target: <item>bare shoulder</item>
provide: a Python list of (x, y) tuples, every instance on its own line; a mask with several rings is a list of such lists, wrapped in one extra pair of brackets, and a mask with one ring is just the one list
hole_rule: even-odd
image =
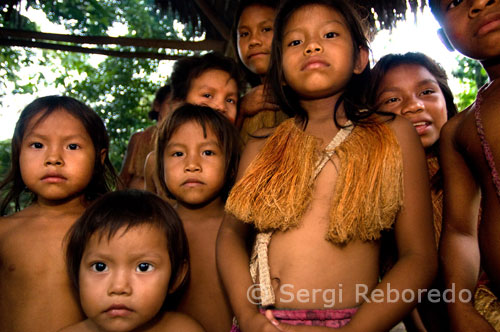
[(72, 325), (71, 325), (57, 331), (58, 332), (90, 332), (94, 331), (90, 328), (89, 324), (89, 320), (88, 319)]
[(158, 324), (159, 329), (155, 329), (155, 331), (172, 331), (195, 332), (205, 332), (204, 328), (195, 320), (189, 316), (185, 314), (177, 312), (167, 312)]
[(416, 131), (410, 121), (403, 117), (398, 115), (396, 115), (393, 120), (387, 122), (392, 129), (404, 154), (405, 150), (415, 151), (414, 149), (423, 151), (420, 140)]
[(238, 170), (238, 179), (242, 176), (249, 165), (255, 158), (264, 146), (268, 139), (274, 132), (275, 128), (262, 128), (255, 131), (252, 136), (248, 141), (244, 149), (240, 160), (240, 164)]

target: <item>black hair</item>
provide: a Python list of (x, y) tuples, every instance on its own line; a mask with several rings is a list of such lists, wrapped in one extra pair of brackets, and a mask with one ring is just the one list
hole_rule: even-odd
[(192, 85), (192, 81), (200, 76), (205, 72), (209, 70), (221, 70), (227, 72), (231, 78), (235, 80), (238, 88), (238, 95), (241, 90), (241, 82), (239, 72), (236, 64), (234, 60), (213, 51), (202, 56), (193, 56), (180, 59), (175, 62), (170, 79), (170, 83), (172, 87), (172, 99), (177, 100), (185, 100)]
[(242, 61), (239, 56), (238, 51), (238, 41), (237, 43), (238, 27), (240, 17), (245, 9), (251, 6), (257, 5), (260, 6), (268, 7), (277, 11), (279, 6), (279, 0), (241, 0), (237, 8), (234, 18), (231, 37), (231, 42), (234, 53), (234, 57), (238, 65), (238, 68), (242, 71), (242, 75), (249, 84), (253, 87), (261, 84), (261, 80), (260, 76), (254, 73), (247, 68)]
[(166, 100), (170, 97), (171, 91), (171, 87), (168, 83), (157, 90), (151, 109), (148, 113), (148, 117), (150, 120), (154, 120), (158, 121), (159, 113), (156, 108), (160, 107), (163, 103)]
[[(293, 0), (286, 0), (281, 6), (275, 20), (270, 67), (267, 82), (274, 93), (276, 100), (281, 110), (291, 117), (296, 116), (307, 124), (307, 112), (301, 107), (298, 94), (287, 85), (283, 85), (284, 73), (283, 75), (282, 42), (284, 29), (293, 13), (299, 9), (309, 5), (323, 5), (331, 8), (339, 12), (344, 18), (351, 35), (351, 38), (353, 43), (354, 57), (358, 57), (361, 47), (369, 51), (369, 45), (367, 35), (367, 23), (359, 17), (358, 13), (348, 2), (341, 0), (307, 0), (298, 2)], [(336, 125), (341, 127), (337, 121), (336, 115), (338, 108), (343, 100), (346, 117), (354, 123), (359, 123), (368, 118), (374, 113), (374, 110), (368, 110), (366, 99), (366, 91), (369, 85), (370, 77), (370, 70), (368, 64), (360, 74), (353, 74), (343, 93), (335, 105), (333, 119)]]
[[(40, 113), (42, 114), (38, 121), (39, 122), (46, 118), (55, 111), (62, 110), (70, 114), (80, 121), (86, 130), (92, 141), (95, 151), (95, 161), (91, 180), (83, 192), (88, 202), (109, 191), (116, 185), (117, 177), (116, 173), (109, 159), (108, 153), (109, 149), (109, 140), (104, 123), (97, 113), (93, 111), (90, 107), (79, 101), (71, 97), (54, 95), (38, 98), (25, 107), (21, 113), (16, 125), (11, 143), (11, 167), (6, 177), (0, 184), (0, 190), (8, 188), (2, 202), (0, 209), (0, 216), (5, 214), (10, 203), (14, 202), (16, 211), (20, 211), (20, 202), (21, 196), (26, 189), (26, 186), (22, 178), (20, 166), (20, 155), (22, 143), (26, 130), (31, 120)], [(106, 151), (104, 160), (102, 163), (101, 153), (102, 149)], [(37, 199), (36, 194), (32, 193), (32, 202)]]
[[(171, 267), (171, 274), (168, 287), (170, 291), (174, 286), (179, 285), (164, 301), (163, 308), (172, 308), (176, 306), (189, 280), (189, 254), (187, 238), (181, 221), (175, 210), (164, 200), (152, 193), (145, 191), (133, 189), (127, 189), (106, 194), (95, 201), (72, 226), (68, 232), (65, 239), (67, 244), (66, 256), (67, 268), (70, 278), (77, 291), (80, 283), (79, 275), (82, 258), (89, 240), (93, 235), (97, 235), (100, 240), (105, 239), (109, 240), (117, 235), (118, 231), (124, 228), (124, 233), (138, 226), (149, 225), (162, 231), (165, 235), (167, 245), (165, 249), (169, 255)], [(188, 273), (184, 273), (186, 267)]]
[(447, 114), (448, 120), (459, 112), (454, 102), (454, 96), (448, 84), (448, 78), (444, 69), (436, 61), (424, 54), (419, 52), (409, 52), (405, 54), (388, 54), (382, 57), (375, 65), (371, 72), (372, 79), (370, 91), (368, 99), (370, 104), (376, 109), (380, 105), (375, 105), (377, 97), (376, 95), (379, 85), (386, 74), (392, 69), (401, 65), (418, 65), (427, 69), (431, 75), (433, 75), (437, 82), (443, 94), (446, 104)]
[(164, 151), (173, 134), (184, 124), (193, 121), (201, 125), (206, 138), (207, 127), (211, 129), (216, 137), (225, 157), (225, 174), (224, 185), (220, 193), (220, 197), (225, 201), (235, 181), (240, 154), (240, 140), (239, 135), (236, 129), (225, 116), (209, 107), (189, 104), (185, 104), (173, 112), (166, 120), (158, 130), (156, 156), (156, 163), (157, 175), (160, 180), (161, 186), (170, 198), (176, 199), (169, 190), (164, 178), (164, 172), (165, 168), (164, 161)]

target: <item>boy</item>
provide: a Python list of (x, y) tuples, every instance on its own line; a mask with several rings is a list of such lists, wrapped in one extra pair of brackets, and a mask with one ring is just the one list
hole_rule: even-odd
[[(441, 152), (444, 175), (444, 221), (441, 245), (441, 259), (443, 266), (446, 288), (454, 290), (455, 300), (448, 302), (452, 331), (500, 331), (500, 304), (498, 300), (500, 293), (500, 195), (500, 183), (497, 166), (500, 162), (500, 84), (498, 80), (500, 76), (500, 0), (468, 0), (460, 1), (436, 0), (429, 2), (434, 14), (440, 23), (446, 36), (454, 47), (466, 56), (479, 60), (488, 74), (491, 81), (481, 89), (474, 104), (447, 122), (441, 133)], [(490, 281), (488, 287), (481, 285), (476, 288), (481, 267)], [(477, 222), (480, 202), (482, 209), (479, 227)], [(466, 296), (460, 296), (465, 293), (475, 295), (470, 301)]]

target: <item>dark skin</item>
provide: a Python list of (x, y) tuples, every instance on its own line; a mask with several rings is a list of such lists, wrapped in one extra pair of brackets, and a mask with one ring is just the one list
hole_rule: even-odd
[[(474, 292), (481, 268), (486, 272), (490, 281), (490, 287), (497, 297), (500, 295), (500, 199), (495, 190), (490, 170), (485, 158), (475, 124), (474, 112), (477, 102), (444, 125), (441, 135), (440, 151), (444, 177), (444, 220), (440, 255), (447, 289), (454, 285), (457, 293), (463, 290)], [(492, 83), (483, 91), (480, 112), (486, 137), (498, 170), (500, 162), (500, 138), (497, 134), (500, 130), (500, 85), (497, 79), (500, 78), (500, 31), (488, 27), (488, 18), (500, 13), (500, 1), (474, 1), (470, 0), (450, 5), (448, 1), (440, 1), (440, 22), (446, 35), (453, 46), (464, 55), (479, 60), (485, 69)], [(472, 302), (458, 302), (448, 304), (452, 330), (457, 331), (495, 331), (475, 309)], [(478, 229), (478, 216), (480, 202), (481, 208), (480, 224)]]

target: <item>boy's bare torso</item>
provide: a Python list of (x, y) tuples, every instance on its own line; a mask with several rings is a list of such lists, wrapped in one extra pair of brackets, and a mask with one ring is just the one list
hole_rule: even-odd
[(187, 313), (198, 320), (208, 332), (229, 331), (231, 327), (232, 317), (229, 304), (224, 294), (221, 281), (217, 273), (215, 257), (215, 244), (217, 235), (222, 219), (222, 215), (215, 217), (202, 217), (196, 220), (185, 216), (179, 211), (187, 235), (189, 246), (191, 269), (191, 274), (189, 286), (182, 302), (179, 308), (181, 312)]
[(83, 211), (74, 209), (71, 213), (57, 213), (53, 215), (43, 213), (35, 204), (16, 214), (0, 219), (0, 331), (17, 332), (15, 331), (47, 332), (54, 331), (82, 320), (84, 317), (67, 274), (64, 256), (63, 238), (70, 227)]
[[(500, 294), (500, 199), (497, 195), (493, 182), (491, 172), (484, 155), (476, 127), (473, 106), (459, 114), (453, 121), (455, 147), (467, 162), (468, 166), (481, 190), (481, 201), (482, 213), (479, 226), (479, 244), (481, 255), (481, 264), (491, 282), (491, 287), (498, 297)], [(498, 173), (500, 162), (500, 83), (495, 81), (482, 95), (483, 100), (480, 106), (480, 111), (486, 137), (491, 149)]]

